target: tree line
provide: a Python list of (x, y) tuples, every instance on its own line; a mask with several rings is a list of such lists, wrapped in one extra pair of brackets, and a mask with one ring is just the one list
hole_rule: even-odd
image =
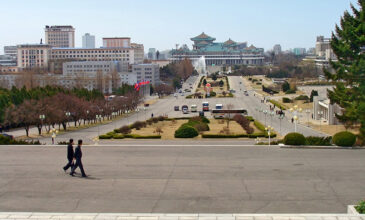
[(100, 120), (109, 119), (115, 116), (120, 115), (128, 111), (135, 109), (139, 102), (140, 98), (137, 92), (131, 91), (124, 96), (116, 97), (109, 101), (105, 100), (103, 94), (97, 90), (89, 91), (85, 89), (76, 89), (69, 90), (59, 87), (53, 87), (47, 86), (43, 88), (38, 87), (28, 90), (24, 87), (21, 90), (14, 87), (10, 90), (0, 89), (0, 99), (1, 119), (0, 123), (4, 126), (19, 127), (24, 127), (27, 137), (29, 134), (29, 129), (33, 126), (37, 126), (40, 135), (43, 127), (48, 131), (58, 125), (60, 130), (61, 125), (65, 131), (67, 128), (67, 123), (71, 122), (75, 123), (75, 126), (87, 123), (94, 123)]

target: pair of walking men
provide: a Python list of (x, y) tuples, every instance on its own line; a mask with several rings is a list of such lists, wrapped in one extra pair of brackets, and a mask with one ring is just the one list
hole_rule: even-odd
[[(82, 140), (78, 140), (78, 144), (74, 152), (73, 147), (73, 139), (70, 139), (69, 143), (67, 147), (67, 155), (68, 163), (63, 168), (63, 169), (66, 173), (66, 169), (71, 168), (71, 170), (70, 175), (73, 176), (77, 167), (79, 167), (80, 171), (81, 171), (82, 177), (87, 177), (87, 176), (84, 171), (82, 162), (81, 157), (82, 159), (82, 153), (81, 148), (82, 144)], [(73, 162), (75, 158), (76, 162), (75, 165)]]

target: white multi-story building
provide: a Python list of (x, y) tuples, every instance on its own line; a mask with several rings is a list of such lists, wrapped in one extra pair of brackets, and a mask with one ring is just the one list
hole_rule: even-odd
[(128, 63), (124, 63), (119, 61), (73, 61), (71, 62), (64, 62), (63, 65), (63, 74), (66, 75), (74, 75), (80, 73), (97, 74), (95, 73), (101, 72), (107, 74), (115, 72), (127, 72), (128, 70)]
[(24, 44), (22, 45), (18, 45), (17, 48), (17, 64), (18, 68), (22, 69), (31, 68), (44, 68), (48, 67), (48, 62), (50, 58), (51, 46), (46, 44)]
[(131, 43), (131, 46), (134, 51), (134, 62), (135, 64), (139, 64), (143, 63), (144, 59), (144, 45), (142, 44)]
[(95, 48), (95, 36), (93, 35), (88, 34), (90, 33), (86, 33), (86, 34), (82, 36), (82, 47), (85, 48)]
[(75, 28), (69, 25), (65, 26), (47, 26), (49, 25), (45, 26), (45, 40), (46, 44), (48, 44), (54, 47), (58, 47), (71, 48), (75, 47)]
[(150, 83), (154, 86), (160, 84), (160, 78), (159, 65), (157, 64), (134, 64), (136, 65), (132, 65), (132, 70), (137, 76), (137, 82), (150, 81)]
[(15, 61), (17, 58), (17, 46), (4, 46), (4, 55), (5, 55), (12, 57)]
[(134, 50), (128, 46), (123, 48), (89, 48), (91, 49), (83, 48), (52, 48), (51, 53), (51, 60), (69, 60), (92, 61), (120, 61), (127, 62), (133, 65), (134, 61)]

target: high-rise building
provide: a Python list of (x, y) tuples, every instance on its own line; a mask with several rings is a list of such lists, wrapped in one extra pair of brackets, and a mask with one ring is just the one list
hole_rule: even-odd
[(149, 48), (148, 55), (147, 54), (148, 59), (153, 60), (157, 59), (156, 58), (156, 49), (154, 48)]
[(50, 58), (51, 50), (51, 46), (46, 44), (25, 44), (21, 45), (17, 45), (17, 53), (18, 59), (17, 57), (18, 68), (22, 69), (27, 68), (43, 68), (48, 67), (48, 62)]
[(49, 25), (45, 26), (45, 43), (54, 47), (65, 48), (74, 48), (75, 46), (75, 30), (76, 29), (71, 26), (47, 26)]
[(130, 39), (129, 37), (115, 37), (113, 38), (103, 38), (103, 47), (110, 48), (122, 48), (129, 47), (131, 46)]
[(83, 36), (82, 37), (82, 47), (85, 48), (95, 48), (95, 36), (91, 35), (88, 33), (87, 33)]
[(306, 53), (306, 48), (294, 48), (293, 51), (294, 54), (298, 56), (305, 55)]
[(275, 46), (274, 44), (273, 51), (275, 55), (277, 55), (281, 53), (282, 52), (281, 49), (282, 51), (281, 46), (280, 44), (276, 44)]
[(324, 36), (318, 36), (316, 42), (316, 46), (315, 50), (316, 56), (324, 57), (326, 53), (326, 50), (331, 49), (330, 40), (330, 38), (324, 38)]
[(17, 46), (4, 46), (4, 55), (5, 55), (9, 56), (16, 60), (17, 56)]

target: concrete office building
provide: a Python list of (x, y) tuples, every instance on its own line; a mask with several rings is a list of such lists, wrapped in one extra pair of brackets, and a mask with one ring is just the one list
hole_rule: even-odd
[(4, 46), (4, 55), (5, 55), (12, 57), (15, 61), (17, 58), (17, 46)]
[(79, 73), (97, 74), (99, 72), (110, 74), (114, 72), (127, 72), (128, 70), (128, 63), (124, 63), (120, 61), (73, 61), (71, 62), (64, 62), (63, 65), (63, 75), (75, 75)]
[(150, 83), (154, 86), (159, 85), (160, 83), (160, 78), (159, 65), (157, 64), (134, 64), (136, 65), (132, 65), (132, 72), (136, 74), (137, 76), (137, 82), (150, 81)]
[(294, 55), (299, 56), (305, 55), (306, 53), (306, 48), (294, 48), (293, 51)]
[(144, 59), (144, 46), (143, 44), (131, 43), (131, 46), (134, 51), (134, 62), (135, 64), (139, 64), (143, 63)]
[(45, 43), (55, 47), (71, 48), (75, 47), (75, 30), (76, 29), (71, 26), (67, 25), (68, 26), (47, 26), (49, 25), (45, 26)]
[(44, 68), (48, 67), (48, 63), (50, 58), (51, 50), (51, 45), (43, 44), (24, 44), (22, 45), (18, 45), (17, 48), (17, 65), (19, 69), (34, 68)]
[(51, 53), (51, 60), (65, 60), (96, 61), (121, 61), (126, 62), (132, 64), (134, 63), (134, 50), (129, 47), (124, 48), (89, 48), (91, 49), (83, 48), (52, 48)]
[(86, 33), (86, 34), (82, 36), (82, 48), (95, 48), (95, 36), (91, 35), (88, 33)]

